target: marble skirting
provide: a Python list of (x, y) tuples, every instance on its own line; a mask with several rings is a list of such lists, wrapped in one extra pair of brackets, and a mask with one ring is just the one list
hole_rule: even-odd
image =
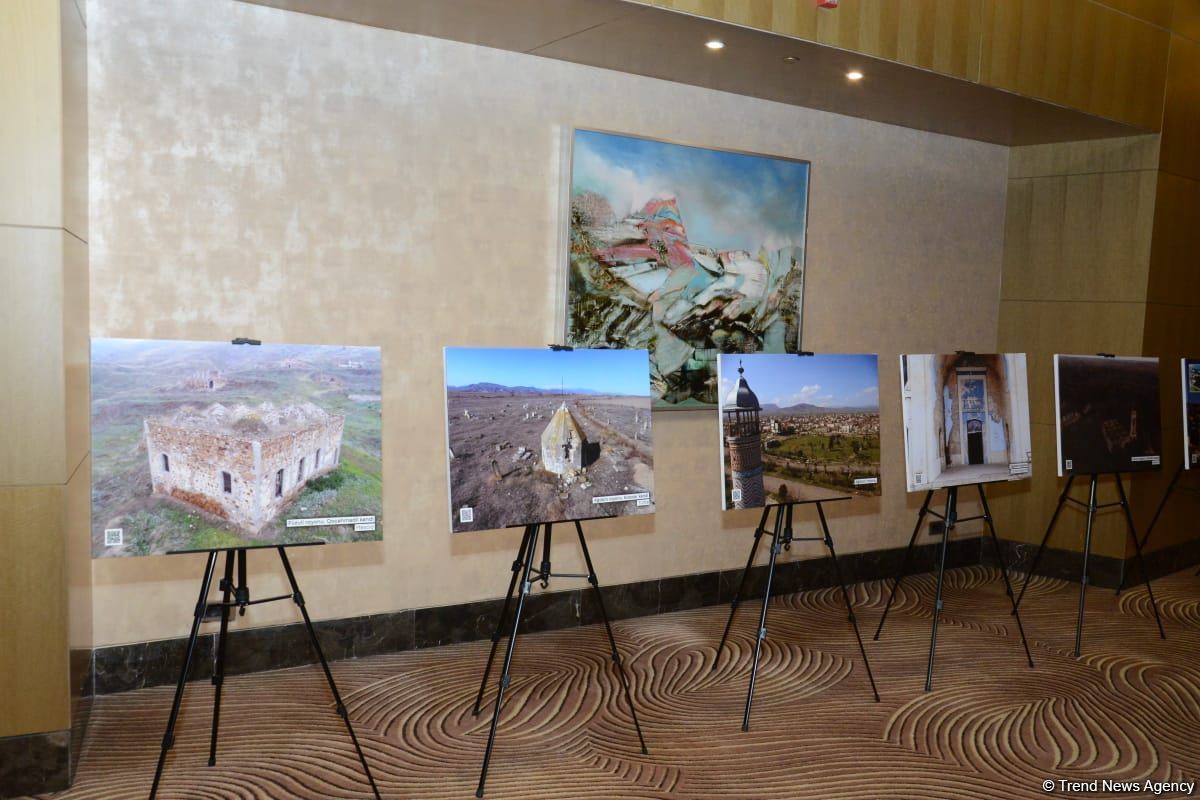
[[(496, 599), (319, 622), (314, 625), (328, 660), (340, 660), (490, 638), (503, 601)], [(742, 570), (737, 568), (605, 587), (600, 573), (608, 616), (614, 620), (680, 611), (729, 602), (737, 590)], [(101, 648), (94, 655), (94, 693), (102, 695), (173, 683), (178, 679), (186, 639), (179, 638)], [(226, 672), (232, 675), (303, 665), (316, 661), (301, 623), (231, 632)], [(558, 579), (545, 591), (537, 587), (527, 600), (522, 632), (537, 632), (594, 624), (602, 619), (595, 595), (586, 585), (557, 591)], [(827, 557), (778, 563), (771, 594), (781, 595), (836, 585), (833, 561)], [(846, 583), (894, 577), (903, 562), (904, 548), (840, 555), (837, 562)], [(1152, 577), (1159, 577), (1200, 561), (1200, 539), (1148, 554), (1146, 566)], [(1139, 576), (1132, 561), (1093, 554), (1088, 565), (1092, 584), (1115, 589), (1124, 574), (1131, 583)], [(994, 549), (980, 537), (951, 541), (946, 566), (996, 565)], [(1077, 581), (1083, 561), (1080, 553), (1047, 548), (1037, 569), (1039, 575)], [(212, 674), (216, 625), (209, 623), (200, 638), (190, 680), (208, 680)], [(1001, 539), (1005, 565), (1015, 573), (1027, 572), (1037, 545)], [(915, 549), (910, 574), (936, 570), (939, 540), (928, 536)], [(751, 569), (744, 598), (761, 597), (768, 568), (761, 565)], [(506, 571), (495, 576), (497, 592), (506, 588), (510, 574)], [(308, 597), (310, 611), (319, 612), (319, 597)], [(765, 543), (756, 560), (765, 560)], [(191, 620), (180, 619), (184, 631)]]
[[(331, 661), (490, 638), (504, 601), (491, 600), (318, 622), (314, 624), (324, 652)], [(742, 570), (738, 568), (608, 586), (603, 583), (602, 566), (598, 568), (607, 615), (614, 620), (686, 610), (729, 602), (738, 588)], [(94, 692), (103, 695), (177, 682), (186, 642), (186, 637), (96, 649), (94, 660)], [(316, 661), (302, 623), (231, 631), (225, 673), (232, 675), (303, 665)], [(536, 632), (588, 625), (602, 621), (595, 593), (585, 585), (557, 592), (553, 583), (548, 591), (537, 590), (527, 599), (522, 632)], [(780, 561), (777, 567), (771, 594), (780, 595), (835, 585), (836, 575), (831, 558)], [(837, 560), (846, 583), (893, 577), (901, 566), (904, 548), (841, 555)], [(208, 623), (199, 641), (189, 679), (206, 680), (212, 676), (216, 625)], [(947, 567), (974, 566), (980, 562), (979, 538), (952, 541), (947, 556)], [(937, 540), (916, 546), (910, 573), (928, 572), (937, 567)], [(759, 565), (751, 569), (744, 598), (761, 597), (768, 568)], [(510, 574), (506, 572), (495, 575), (497, 592), (506, 589)], [(319, 597), (307, 597), (310, 612), (319, 613)], [(765, 540), (757, 560), (766, 559)], [(180, 619), (180, 628), (186, 630), (191, 620)]]
[(0, 738), (0, 798), (17, 797), (38, 793), (57, 791), (68, 788), (71, 781), (71, 730), (49, 732)]

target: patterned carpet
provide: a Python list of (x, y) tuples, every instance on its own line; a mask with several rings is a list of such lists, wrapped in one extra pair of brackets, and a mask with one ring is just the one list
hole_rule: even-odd
[[(1168, 639), (1159, 640), (1143, 586), (1116, 598), (1110, 590), (1090, 589), (1082, 659), (1072, 658), (1077, 585), (1035, 578), (1021, 608), (1037, 669), (1028, 668), (997, 572), (981, 567), (950, 572), (932, 694), (923, 691), (934, 577), (911, 578), (901, 591), (879, 642), (870, 641), (886, 597), (883, 582), (851, 587), (882, 701), (875, 704), (838, 589), (780, 597), (771, 609), (750, 734), (739, 731), (758, 605), (741, 609), (728, 646), (712, 669), (727, 606), (619, 622), (616, 637), (633, 671), (635, 698), (651, 756), (641, 756), (600, 626), (534, 635), (521, 638), (486, 795), (495, 799), (532, 797), (565, 800), (752, 798), (1044, 798), (1043, 779), (1195, 781), (1200, 772), (1200, 579), (1183, 572), (1155, 582)], [(160, 798), (368, 798), (359, 766), (317, 668), (302, 668), (228, 679), (219, 766), (206, 767), (211, 685), (192, 683)], [(476, 718), (470, 711), (489, 644), (482, 642), (334, 664), (336, 676), (384, 797), (432, 799), (473, 797), (491, 710)], [(145, 797), (173, 689), (164, 687), (97, 699), (75, 789), (55, 797), (68, 800)], [(1156, 796), (1146, 789), (1123, 796)]]

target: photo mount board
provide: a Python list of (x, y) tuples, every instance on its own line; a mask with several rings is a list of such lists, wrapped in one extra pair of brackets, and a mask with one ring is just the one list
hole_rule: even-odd
[(723, 509), (754, 508), (770, 503), (822, 500), (853, 496), (877, 496), (881, 493), (878, 358), (875, 354), (826, 354), (822, 355), (762, 354), (722, 354), (718, 360), (720, 395), (721, 496)]
[(1183, 458), (1185, 469), (1200, 468), (1200, 359), (1185, 358), (1181, 358), (1182, 380), (1182, 398), (1184, 443)]
[(900, 356), (901, 391), (904, 426), (906, 485), (909, 493), (956, 486), (1032, 478), (1032, 449), (1026, 356), (1022, 353), (981, 354), (963, 352), (950, 354), (908, 354)]
[(95, 558), (306, 543), (376, 541), (382, 538), (382, 427), (381, 350), (377, 347), (284, 344), (234, 345), (229, 342), (96, 338), (91, 342), (92, 552)]
[(655, 511), (651, 409), (648, 352), (636, 350), (447, 347), (444, 351), (448, 499), (451, 533), (577, 520), (649, 514)]
[(799, 352), (801, 342), (810, 161), (678, 143), (634, 135), (579, 128), (565, 132), (562, 214), (563, 329), (566, 343), (578, 347), (648, 348), (655, 409), (715, 409), (718, 405), (716, 357), (723, 352)]
[(1054, 354), (1054, 374), (1058, 475), (1085, 474), (1116, 474), (1124, 472), (1151, 471), (1161, 469), (1162, 427), (1159, 387), (1159, 360), (1155, 357), (1119, 357)]

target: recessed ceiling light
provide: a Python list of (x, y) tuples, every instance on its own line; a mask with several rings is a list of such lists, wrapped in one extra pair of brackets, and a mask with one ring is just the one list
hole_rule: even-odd
[(857, 70), (852, 70), (846, 73), (846, 78), (851, 81), (857, 81), (861, 80), (864, 76), (862, 72)]
[(704, 44), (708, 49), (716, 51), (722, 49), (726, 46), (723, 41), (719, 39), (711, 39)]
[(799, 58), (795, 56), (786, 56), (782, 59), (785, 63), (792, 64), (799, 62)]

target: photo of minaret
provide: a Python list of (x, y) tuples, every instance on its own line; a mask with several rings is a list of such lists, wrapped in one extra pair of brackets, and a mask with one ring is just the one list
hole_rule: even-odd
[(765, 501), (760, 424), (760, 407), (757, 397), (750, 388), (744, 376), (744, 367), (738, 366), (738, 385), (722, 405), (724, 440), (728, 448), (729, 470), (732, 483), (730, 498), (733, 508), (761, 507)]
[(719, 358), (720, 409), (723, 507), (727, 509), (754, 508), (777, 503), (879, 494), (880, 459), (877, 356), (873, 355), (827, 355), (755, 354), (722, 354)]

